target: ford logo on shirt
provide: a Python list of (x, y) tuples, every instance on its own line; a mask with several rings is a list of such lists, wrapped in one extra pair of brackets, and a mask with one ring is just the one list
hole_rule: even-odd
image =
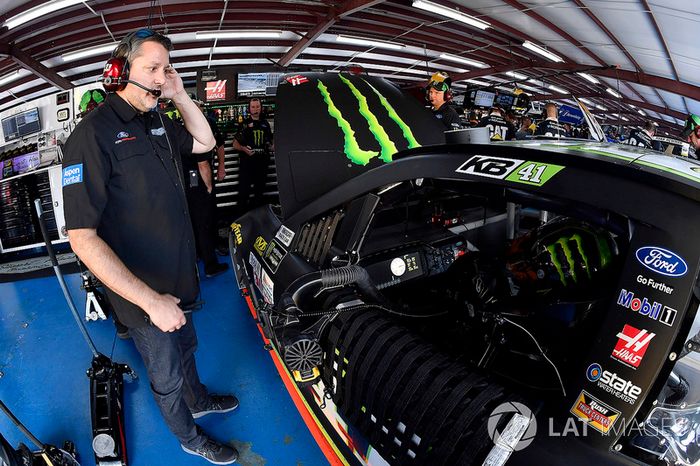
[(642, 265), (651, 270), (663, 275), (673, 277), (679, 277), (685, 275), (688, 269), (686, 262), (680, 256), (669, 250), (660, 247), (650, 246), (638, 248), (636, 254), (637, 259)]

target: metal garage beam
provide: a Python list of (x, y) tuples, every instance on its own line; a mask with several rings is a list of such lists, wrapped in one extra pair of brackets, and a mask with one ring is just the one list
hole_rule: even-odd
[(72, 83), (67, 79), (59, 75), (58, 73), (42, 64), (27, 54), (21, 49), (11, 44), (0, 44), (0, 54), (5, 55), (24, 68), (29, 70), (37, 76), (42, 78), (49, 83), (63, 90), (68, 90), (74, 87)]
[(286, 67), (295, 59), (324, 32), (341, 18), (383, 2), (384, 0), (350, 0), (338, 8), (331, 8), (327, 17), (322, 19), (295, 44), (287, 52), (278, 63), (281, 67)]

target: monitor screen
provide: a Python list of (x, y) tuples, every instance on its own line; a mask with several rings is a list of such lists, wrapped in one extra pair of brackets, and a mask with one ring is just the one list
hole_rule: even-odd
[(481, 107), (492, 107), (495, 96), (495, 93), (481, 90), (478, 90), (474, 99), (474, 105)]
[(38, 108), (34, 108), (6, 118), (2, 119), (2, 126), (5, 142), (12, 141), (41, 131), (41, 126)]
[(33, 108), (33, 109), (23, 112), (15, 116), (16, 120), (17, 129), (21, 137), (40, 132), (41, 131), (41, 127), (38, 108)]
[(20, 136), (17, 127), (15, 116), (13, 116), (2, 119), (2, 128), (5, 141), (6, 142), (12, 141), (20, 138)]
[(497, 97), (496, 102), (504, 108), (504, 109), (509, 110), (512, 106), (514, 102), (515, 96), (514, 96), (510, 94), (499, 94)]

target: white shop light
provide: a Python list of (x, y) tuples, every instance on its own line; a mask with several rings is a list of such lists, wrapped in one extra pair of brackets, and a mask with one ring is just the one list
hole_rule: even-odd
[(548, 85), (548, 89), (561, 94), (568, 94), (568, 91), (562, 88), (552, 85)]
[(116, 47), (118, 43), (111, 43), (100, 46), (92, 47), (64, 54), (61, 57), (64, 62), (68, 62), (77, 60), (82, 58), (99, 55), (109, 52), (113, 51)]
[(338, 35), (336, 39), (337, 42), (355, 45), (359, 45), (366, 46), (389, 49), (398, 50), (406, 47), (402, 44), (371, 39), (360, 38), (351, 36)]
[(639, 109), (637, 111), (640, 115), (644, 116), (648, 116), (646, 114), (643, 110)]
[(485, 21), (476, 18), (472, 16), (450, 8), (425, 0), (413, 0), (412, 7), (417, 8), (451, 18), (477, 28), (484, 30), (492, 26), (491, 24)]
[(479, 68), (486, 68), (489, 66), (478, 61), (454, 55), (444, 53), (440, 54), (439, 58), (464, 64)]
[(562, 62), (564, 61), (561, 57), (529, 41), (524, 41), (522, 46), (550, 60), (556, 62)]
[(588, 105), (589, 106), (593, 106), (593, 103), (590, 101), (584, 98), (579, 98), (578, 100)]
[(1, 77), (0, 78), (0, 85), (3, 85), (15, 80), (19, 78), (19, 70), (15, 70), (15, 71), (9, 73)]
[(480, 86), (490, 86), (491, 84), (487, 82), (481, 81), (474, 79), (466, 79), (465, 82), (467, 82), (471, 84), (479, 85)]
[(621, 94), (620, 94), (614, 90), (610, 88), (606, 88), (606, 92), (612, 95), (617, 98), (621, 98), (622, 97)]
[(575, 73), (578, 75), (582, 77), (588, 81), (594, 84), (598, 84), (601, 82), (600, 81), (591, 75), (586, 73)]
[(3, 25), (10, 29), (12, 29), (35, 19), (49, 14), (54, 12), (83, 2), (83, 0), (54, 0), (36, 6), (14, 16), (6, 20)]
[(279, 38), (283, 35), (281, 30), (230, 30), (228, 31), (199, 31), (195, 32), (195, 39), (199, 40), (214, 39), (244, 39), (248, 38), (261, 39), (270, 39)]
[(601, 105), (595, 105), (596, 108), (601, 110), (604, 111), (608, 111), (608, 108), (605, 107)]
[(513, 71), (509, 71), (505, 73), (507, 75), (518, 80), (525, 80), (529, 77), (527, 76)]

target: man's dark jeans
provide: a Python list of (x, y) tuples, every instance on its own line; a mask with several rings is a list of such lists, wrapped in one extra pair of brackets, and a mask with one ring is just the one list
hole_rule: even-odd
[(187, 324), (178, 331), (172, 332), (163, 332), (154, 326), (131, 328), (129, 332), (144, 362), (147, 369), (153, 395), (170, 430), (179, 440), (182, 445), (190, 449), (200, 448), (205, 442), (207, 438), (199, 432), (190, 412), (204, 409), (207, 405), (208, 393), (206, 388), (200, 381), (197, 371), (194, 355), (197, 345), (197, 336), (191, 316), (187, 315)]

